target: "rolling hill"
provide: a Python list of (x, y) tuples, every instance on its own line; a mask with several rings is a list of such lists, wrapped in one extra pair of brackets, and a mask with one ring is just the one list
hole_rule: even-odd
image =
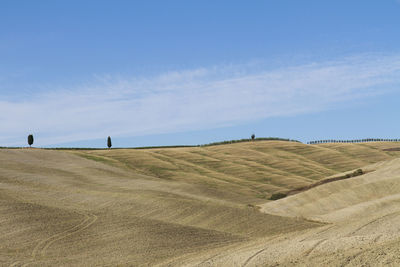
[(238, 203), (262, 203), (274, 193), (279, 192), (284, 192), (308, 185), (327, 177), (381, 161), (388, 160), (400, 155), (400, 151), (384, 151), (388, 148), (395, 147), (397, 143), (328, 144), (314, 145), (306, 145), (296, 142), (272, 141), (258, 141), (224, 145), (201, 147), (145, 149), (99, 150), (88, 151), (77, 153), (87, 158), (109, 163), (121, 167), (125, 167), (135, 172), (165, 180), (195, 184), (199, 193)]
[[(291, 260), (306, 263), (309, 256), (317, 255), (315, 248), (330, 244), (330, 252), (340, 245), (340, 241), (325, 241), (347, 228), (351, 234), (349, 238), (368, 232), (376, 224), (368, 222), (377, 219), (382, 226), (396, 220), (395, 208), (397, 189), (398, 152), (395, 148), (400, 145), (395, 143), (332, 144), (308, 145), (293, 142), (272, 141), (262, 141), (205, 147), (138, 149), (59, 151), (32, 149), (0, 149), (0, 266), (104, 265), (246, 265), (275, 262), (289, 264)], [(278, 201), (268, 201), (270, 194), (284, 192), (360, 167), (372, 171), (362, 176), (326, 184)], [(377, 235), (382, 242), (394, 240)], [(285, 255), (284, 246), (293, 248)], [(366, 217), (361, 222), (355, 219), (362, 215)], [(347, 225), (347, 217), (355, 222)], [(302, 253), (306, 253), (307, 257), (301, 260)], [(321, 257), (314, 262), (321, 262)]]

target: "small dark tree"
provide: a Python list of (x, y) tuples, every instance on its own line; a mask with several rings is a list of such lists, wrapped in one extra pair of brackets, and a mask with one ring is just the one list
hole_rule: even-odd
[(252, 140), (256, 139), (255, 138), (255, 134), (252, 134), (251, 137)]
[(32, 134), (31, 133), (28, 137), (28, 143), (30, 147), (31, 147), (34, 142), (34, 139)]
[(110, 149), (112, 146), (111, 138), (112, 137), (108, 136), (107, 143), (108, 148)]

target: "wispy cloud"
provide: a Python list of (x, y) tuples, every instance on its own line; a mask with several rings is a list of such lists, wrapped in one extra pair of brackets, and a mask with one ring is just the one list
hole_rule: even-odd
[(40, 145), (45, 145), (99, 138), (109, 135), (121, 137), (184, 131), (226, 126), (264, 118), (322, 111), (337, 104), (393, 90), (394, 86), (400, 84), (400, 55), (363, 55), (327, 62), (321, 62), (266, 71), (261, 68), (242, 66), (220, 66), (165, 73), (157, 76), (141, 78), (104, 76), (98, 77), (90, 84), (86, 84), (76, 88), (67, 88), (33, 95), (31, 99), (18, 101), (3, 95), (0, 99), (0, 120), (1, 126), (0, 145), (24, 145), (20, 138), (30, 132), (45, 136)]

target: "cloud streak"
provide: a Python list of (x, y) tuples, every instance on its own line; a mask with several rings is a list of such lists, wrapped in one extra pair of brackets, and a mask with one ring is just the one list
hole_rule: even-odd
[(400, 84), (400, 55), (362, 55), (361, 56), (344, 58), (336, 61), (320, 62), (265, 71), (261, 68), (245, 66), (218, 66), (166, 73), (152, 77), (118, 77), (106, 76), (98, 77), (92, 83), (73, 88), (66, 88), (33, 95), (31, 99), (18, 101), (14, 98), (0, 97), (0, 116), (1, 128), (0, 145), (25, 145), (19, 140), (30, 132), (41, 135), (43, 140), (40, 145), (46, 145), (92, 139), (102, 138), (106, 136), (123, 137), (197, 130), (235, 125), (253, 120), (322, 111), (343, 103), (396, 90), (395, 86)]

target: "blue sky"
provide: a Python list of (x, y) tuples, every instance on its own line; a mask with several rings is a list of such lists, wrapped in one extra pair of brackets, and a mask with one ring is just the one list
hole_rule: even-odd
[(318, 139), (346, 139), (372, 137), (387, 138), (400, 138), (400, 124), (397, 116), (400, 93), (400, 0), (306, 1), (284, 0), (244, 1), (70, 1), (2, 1), (0, 7), (0, 146), (24, 146), (27, 134), (34, 133), (36, 146), (84, 146), (103, 147), (109, 134), (113, 139), (114, 146), (138, 146), (206, 143), (216, 141), (249, 137), (253, 132), (258, 136), (276, 136), (306, 141)]

